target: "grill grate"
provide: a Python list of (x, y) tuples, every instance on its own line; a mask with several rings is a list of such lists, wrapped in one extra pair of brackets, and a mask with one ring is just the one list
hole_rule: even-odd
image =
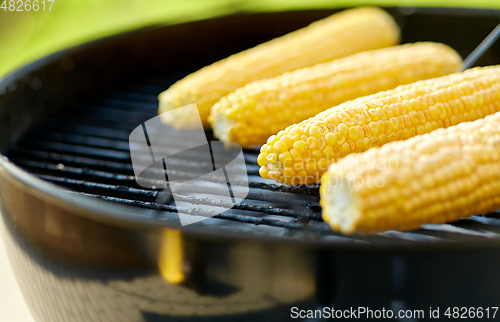
[[(8, 156), (14, 163), (40, 178), (70, 189), (69, 193), (74, 193), (115, 203), (137, 207), (138, 215), (155, 216), (160, 220), (171, 220), (176, 218), (174, 205), (159, 205), (154, 202), (161, 193), (161, 189), (147, 189), (136, 185), (130, 157), (128, 138), (132, 130), (141, 123), (157, 115), (157, 94), (187, 73), (172, 72), (170, 77), (134, 79), (98, 93), (60, 111), (29, 131), (10, 149)], [(341, 243), (347, 242), (385, 244), (397, 242), (402, 243), (418, 243), (483, 240), (487, 238), (498, 238), (500, 231), (500, 217), (495, 213), (464, 219), (449, 225), (430, 225), (411, 232), (388, 232), (369, 237), (347, 237), (333, 232), (321, 219), (318, 188), (295, 187), (278, 184), (261, 178), (258, 174), (257, 155), (259, 149), (245, 149), (245, 157), (249, 178), (250, 194), (242, 203), (223, 213), (196, 224), (211, 229), (230, 229), (289, 238), (320, 239), (330, 242)], [(206, 187), (192, 187), (199, 195), (184, 197), (182, 201), (199, 205), (214, 206), (229, 205), (217, 197), (218, 188), (210, 188), (210, 193), (206, 193)], [(188, 208), (178, 207), (178, 211), (194, 215), (208, 215), (207, 211), (200, 208)], [(189, 177), (189, 167), (197, 166), (194, 161), (187, 161), (182, 176)], [(207, 138), (213, 139), (212, 134), (207, 131)]]

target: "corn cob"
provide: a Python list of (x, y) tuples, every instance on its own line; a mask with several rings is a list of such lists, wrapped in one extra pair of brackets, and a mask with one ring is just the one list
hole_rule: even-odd
[(477, 68), (437, 78), (400, 86), (395, 89), (352, 100), (320, 113), (314, 117), (291, 126), (268, 138), (267, 143), (262, 146), (258, 158), (261, 176), (289, 184), (307, 184), (318, 183), (321, 176), (330, 164), (353, 152), (362, 152), (374, 146), (381, 146), (388, 142), (405, 139), (437, 129), (447, 127), (466, 121), (471, 121), (500, 111), (500, 66)]
[(467, 122), (445, 129), (441, 129), (403, 141), (391, 143), (379, 148), (375, 148), (361, 154), (353, 154), (333, 164), (321, 179), (321, 206), (323, 210), (323, 218), (334, 230), (350, 233), (368, 234), (389, 230), (405, 230), (417, 228), (423, 224), (436, 224), (448, 222), (464, 217), (496, 210), (500, 207), (500, 112), (472, 122)]
[[(392, 46), (399, 42), (399, 29), (389, 14), (381, 9), (373, 7), (362, 7), (341, 12), (314, 23), (304, 28), (288, 34), (226, 58), (202, 69), (190, 75), (176, 83), (159, 96), (159, 114), (196, 102), (204, 127), (208, 127), (208, 116), (213, 105), (222, 97), (242, 86), (253, 81), (276, 76), (285, 72), (346, 56), (358, 52)], [(162, 115), (162, 121), (177, 128), (192, 128), (191, 116), (173, 112)]]
[(358, 53), (344, 58), (289, 72), (273, 78), (253, 82), (224, 97), (213, 106), (209, 120), (216, 136), (221, 140), (235, 142), (242, 146), (246, 146), (265, 143), (269, 136), (288, 126), (313, 116), (326, 109), (352, 99), (390, 89), (400, 85), (457, 72), (461, 65), (461, 57), (451, 48), (443, 44), (433, 43), (416, 43)]

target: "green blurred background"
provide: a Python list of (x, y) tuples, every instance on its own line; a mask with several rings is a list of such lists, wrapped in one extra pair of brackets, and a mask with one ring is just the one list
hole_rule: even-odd
[[(285, 10), (297, 10), (313, 8), (325, 8), (346, 7), (359, 5), (468, 7), (500, 9), (500, 0), (366, 0), (362, 1), (344, 0), (55, 0), (51, 11), (26, 12), (13, 12), (0, 9), (0, 77), (19, 66), (50, 53), (95, 39), (124, 31), (155, 24), (171, 24), (238, 12), (249, 12)], [(0, 0), (0, 6), (5, 1)]]

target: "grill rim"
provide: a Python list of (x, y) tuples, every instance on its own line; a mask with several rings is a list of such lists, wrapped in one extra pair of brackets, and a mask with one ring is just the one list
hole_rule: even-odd
[[(320, 239), (316, 240), (285, 238), (267, 235), (242, 234), (238, 232), (206, 229), (202, 227), (173, 225), (167, 221), (146, 216), (140, 216), (142, 210), (135, 207), (115, 204), (81, 195), (68, 193), (69, 189), (54, 184), (38, 178), (34, 175), (24, 170), (12, 162), (4, 155), (0, 153), (0, 176), (16, 186), (27, 194), (58, 207), (73, 214), (109, 225), (138, 230), (172, 228), (179, 229), (188, 235), (225, 241), (253, 241), (269, 243), (288, 243), (343, 250), (410, 251), (426, 251), (484, 249), (500, 247), (500, 239), (481, 239), (473, 242), (467, 241), (462, 241), (446, 243), (417, 243), (398, 240), (398, 243), (391, 243), (389, 238), (387, 244), (334, 243)], [(139, 34), (162, 28), (175, 28), (180, 24), (174, 24), (167, 26), (150, 26), (141, 28), (96, 40), (51, 54), (28, 64), (8, 74), (0, 80), (0, 89), (5, 88), (40, 70), (73, 54), (88, 50), (114, 39), (121, 39), (133, 34)], [(500, 10), (459, 8), (423, 8), (416, 8), (421, 12), (439, 14), (441, 10), (452, 10), (451, 16), (458, 13), (470, 12), (480, 16), (490, 13), (500, 14)], [(229, 15), (185, 23), (179, 25), (202, 23), (205, 21), (222, 19), (233, 16)], [(304, 12), (317, 11), (333, 11), (330, 9), (306, 10)], [(247, 15), (274, 14), (266, 12), (262, 13), (251, 13)]]

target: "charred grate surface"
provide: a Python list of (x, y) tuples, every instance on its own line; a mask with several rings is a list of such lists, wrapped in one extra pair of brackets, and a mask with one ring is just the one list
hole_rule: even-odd
[[(102, 91), (60, 111), (30, 131), (10, 149), (8, 156), (13, 162), (33, 174), (45, 180), (70, 189), (69, 192), (137, 208), (138, 216), (154, 216), (159, 220), (177, 220), (176, 211), (194, 215), (207, 215), (207, 211), (200, 208), (177, 208), (171, 204), (159, 205), (155, 202), (162, 189), (146, 189), (136, 184), (130, 157), (128, 138), (133, 129), (145, 121), (157, 115), (157, 94), (188, 73), (172, 72), (168, 77), (162, 78), (147, 77), (128, 81)], [(500, 216), (495, 213), (474, 217), (445, 225), (430, 225), (411, 232), (400, 232), (392, 231), (369, 237), (356, 236), (350, 237), (335, 233), (321, 220), (318, 187), (293, 187), (279, 184), (261, 178), (258, 174), (257, 155), (259, 151), (255, 148), (244, 150), (249, 180), (250, 193), (242, 203), (236, 205), (220, 200), (221, 191), (216, 188), (194, 187), (195, 196), (183, 197), (182, 202), (213, 207), (222, 206), (234, 206), (230, 210), (196, 224), (211, 229), (239, 231), (262, 235), (280, 236), (286, 238), (319, 239), (333, 243), (360, 243), (381, 244), (406, 243), (424, 243), (470, 241), (498, 238), (500, 231)], [(184, 176), (189, 177), (189, 168), (197, 166), (195, 161), (186, 160)], [(213, 140), (212, 132), (206, 131), (207, 139)]]

